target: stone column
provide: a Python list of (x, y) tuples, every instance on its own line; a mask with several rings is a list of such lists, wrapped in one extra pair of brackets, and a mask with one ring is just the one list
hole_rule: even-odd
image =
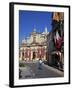
[(22, 49), (20, 52), (20, 60), (22, 60)]
[(31, 59), (32, 61), (33, 54), (32, 49), (31, 52)]

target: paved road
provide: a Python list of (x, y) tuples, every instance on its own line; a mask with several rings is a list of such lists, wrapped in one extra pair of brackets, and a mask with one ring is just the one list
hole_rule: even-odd
[[(34, 62), (36, 63), (25, 63), (25, 64), (27, 67), (27, 69), (21, 69), (22, 71), (21, 75), (22, 73), (22, 79), (25, 78), (46, 78), (59, 77), (63, 77), (63, 72), (60, 71), (56, 69), (50, 67), (46, 65), (44, 65), (43, 64), (42, 69), (37, 68), (39, 67), (39, 66), (38, 62)], [(27, 74), (28, 72), (28, 76)], [(25, 75), (26, 75), (26, 76), (25, 77)]]

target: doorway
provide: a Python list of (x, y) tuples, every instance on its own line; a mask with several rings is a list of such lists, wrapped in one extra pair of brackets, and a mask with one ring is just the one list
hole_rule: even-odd
[(33, 59), (37, 58), (36, 57), (35, 52), (33, 52)]
[(58, 58), (56, 54), (53, 54), (52, 57), (52, 65), (57, 67), (57, 64)]

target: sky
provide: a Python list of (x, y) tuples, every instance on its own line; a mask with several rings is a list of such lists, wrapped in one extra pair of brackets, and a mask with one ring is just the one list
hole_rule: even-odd
[(52, 21), (52, 12), (36, 11), (30, 11), (20, 10), (19, 13), (19, 42), (21, 45), (21, 42), (24, 38), (29, 37), (30, 33), (34, 30), (35, 27), (36, 29), (36, 31), (39, 32), (44, 32), (45, 27), (47, 27), (48, 32), (50, 32), (52, 29), (52, 25), (51, 27)]

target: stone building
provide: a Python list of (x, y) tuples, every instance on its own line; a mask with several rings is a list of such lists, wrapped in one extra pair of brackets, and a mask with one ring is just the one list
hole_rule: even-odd
[(52, 30), (48, 35), (48, 64), (56, 67), (60, 67), (58, 65), (59, 62), (61, 68), (63, 69), (64, 59), (64, 13), (62, 12), (54, 12), (52, 16)]
[(43, 60), (47, 60), (48, 59), (47, 50), (47, 37), (48, 33), (47, 28), (46, 26), (44, 32), (37, 32), (35, 27), (33, 31), (34, 32), (31, 32), (29, 37), (23, 39), (19, 49), (19, 60), (29, 61), (33, 61), (38, 60), (41, 58)]

